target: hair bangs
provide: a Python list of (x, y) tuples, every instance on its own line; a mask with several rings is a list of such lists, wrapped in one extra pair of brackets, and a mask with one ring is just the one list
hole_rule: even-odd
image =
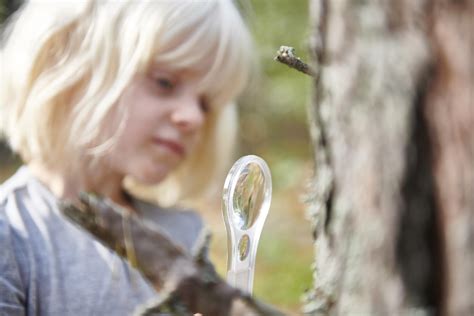
[[(237, 12), (226, 7), (232, 5), (231, 1), (204, 1), (194, 2), (190, 5), (179, 7), (178, 10), (192, 11), (190, 18), (183, 21), (182, 17), (183, 12), (177, 12), (164, 21), (164, 28), (168, 30), (157, 43), (152, 64), (169, 66), (173, 69), (187, 70), (198, 75), (200, 79), (200, 89), (212, 108), (219, 107), (230, 102), (243, 90), (249, 76), (251, 60), (251, 41), (245, 25)], [(179, 22), (175, 20), (175, 16), (180, 18)]]

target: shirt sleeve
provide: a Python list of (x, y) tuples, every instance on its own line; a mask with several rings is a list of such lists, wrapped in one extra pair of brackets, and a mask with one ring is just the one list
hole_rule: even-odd
[(22, 283), (19, 266), (16, 258), (11, 227), (6, 220), (4, 212), (0, 205), (0, 315), (10, 315), (14, 316), (19, 315), (25, 315), (25, 305), (24, 307), (25, 298), (24, 287)]

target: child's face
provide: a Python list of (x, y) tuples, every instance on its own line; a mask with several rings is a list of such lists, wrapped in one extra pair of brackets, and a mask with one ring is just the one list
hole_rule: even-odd
[(111, 172), (121, 176), (128, 175), (145, 184), (152, 184), (160, 182), (188, 156), (201, 137), (202, 131), (206, 118), (207, 106), (202, 95), (197, 92), (197, 78), (183, 71), (168, 71), (160, 69), (152, 69), (150, 72), (136, 76), (120, 97), (118, 107), (126, 110), (128, 114), (123, 132), (107, 161)]

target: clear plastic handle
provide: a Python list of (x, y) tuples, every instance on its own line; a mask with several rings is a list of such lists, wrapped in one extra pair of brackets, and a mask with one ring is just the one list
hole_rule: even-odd
[(228, 248), (227, 279), (230, 284), (252, 295), (256, 255), (259, 239), (270, 207), (272, 191), (271, 175), (267, 164), (261, 157), (250, 155), (241, 158), (234, 164), (228, 174), (224, 185), (222, 210), (227, 231)]

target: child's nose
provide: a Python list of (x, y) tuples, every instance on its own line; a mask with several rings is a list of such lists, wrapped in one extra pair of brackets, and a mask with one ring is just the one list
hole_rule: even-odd
[(200, 129), (204, 123), (205, 115), (202, 109), (201, 98), (196, 95), (188, 95), (180, 98), (179, 103), (175, 109), (172, 113), (171, 118), (172, 122), (180, 128), (183, 132), (187, 133), (194, 132)]

